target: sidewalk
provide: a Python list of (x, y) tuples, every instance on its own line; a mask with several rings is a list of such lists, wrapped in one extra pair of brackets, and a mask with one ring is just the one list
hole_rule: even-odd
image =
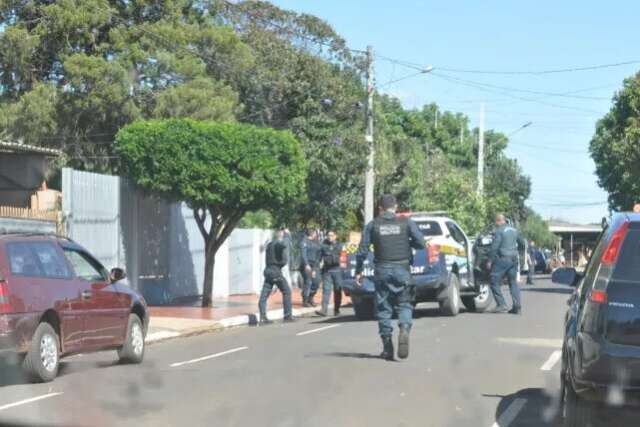
[[(200, 334), (237, 326), (256, 325), (259, 319), (258, 306), (259, 295), (253, 294), (249, 295), (237, 295), (222, 299), (214, 299), (212, 308), (201, 308), (198, 302), (191, 305), (177, 306), (164, 306), (150, 307), (150, 323), (146, 341), (150, 343), (183, 336)], [(293, 317), (309, 316), (314, 314), (320, 308), (321, 292), (316, 295), (315, 301), (319, 306), (306, 308), (302, 306), (301, 293), (299, 289), (292, 289)], [(281, 292), (277, 292), (269, 298), (267, 315), (269, 319), (276, 320), (284, 318)], [(348, 297), (343, 296), (343, 306), (351, 303)], [(332, 305), (330, 305), (330, 315), (332, 312)]]

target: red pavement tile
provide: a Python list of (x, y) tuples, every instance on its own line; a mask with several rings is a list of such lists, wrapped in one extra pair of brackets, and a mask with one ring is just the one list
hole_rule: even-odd
[[(219, 320), (240, 315), (256, 313), (258, 310), (258, 303), (259, 295), (253, 294), (249, 295), (238, 295), (230, 296), (225, 299), (214, 299), (214, 308), (170, 306), (154, 307), (150, 307), (150, 315), (153, 317), (167, 317), (196, 319)], [(277, 292), (271, 295), (268, 301), (268, 310), (282, 309), (282, 295)], [(302, 301), (300, 289), (293, 289), (292, 301), (294, 308), (302, 307)], [(350, 303), (348, 297), (343, 297), (343, 304)], [(318, 304), (322, 295), (320, 292), (315, 299)]]

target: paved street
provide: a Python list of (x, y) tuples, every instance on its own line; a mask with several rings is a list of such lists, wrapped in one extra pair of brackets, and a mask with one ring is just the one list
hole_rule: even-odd
[(524, 316), (463, 313), (455, 318), (439, 317), (434, 305), (426, 304), (419, 307), (412, 337), (411, 357), (406, 361), (390, 363), (377, 358), (380, 348), (375, 322), (357, 322), (347, 309), (346, 315), (337, 319), (306, 318), (294, 324), (238, 328), (216, 333), (169, 341), (150, 346), (143, 366), (117, 366), (114, 352), (66, 359), (59, 379), (49, 385), (24, 385), (13, 375), (3, 372), (0, 397), (0, 421), (46, 425), (111, 426), (158, 426), (173, 425), (246, 426), (250, 425), (275, 426), (552, 426), (557, 403), (561, 325), (569, 290), (540, 279), (537, 285), (524, 289)]

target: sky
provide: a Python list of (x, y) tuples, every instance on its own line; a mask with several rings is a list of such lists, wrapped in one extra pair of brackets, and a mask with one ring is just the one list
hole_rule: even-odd
[[(462, 112), (469, 116), (472, 126), (478, 126), (481, 102), (485, 104), (485, 127), (511, 135), (507, 154), (517, 160), (532, 182), (532, 195), (527, 203), (546, 218), (560, 218), (577, 223), (598, 223), (607, 213), (607, 195), (597, 184), (595, 166), (588, 153), (589, 142), (594, 132), (596, 121), (610, 109), (612, 96), (622, 85), (623, 80), (640, 70), (640, 46), (637, 29), (637, 18), (640, 14), (640, 1), (554, 1), (540, 0), (535, 2), (487, 0), (443, 1), (395, 0), (273, 0), (274, 4), (286, 9), (313, 14), (327, 21), (347, 41), (349, 48), (364, 49), (370, 44), (374, 48), (377, 86), (417, 73), (415, 69), (392, 63), (388, 58), (435, 69), (430, 73), (409, 78), (379, 89), (399, 98), (407, 108), (417, 108), (434, 101), (444, 110)], [(632, 62), (636, 63), (593, 70), (543, 74), (485, 74), (477, 71), (542, 71)], [(453, 70), (473, 71), (464, 74)], [(528, 121), (530, 126), (519, 130)]]

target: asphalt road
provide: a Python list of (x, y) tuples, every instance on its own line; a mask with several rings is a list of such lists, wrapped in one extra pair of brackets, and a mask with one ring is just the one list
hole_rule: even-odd
[(161, 343), (148, 347), (145, 362), (138, 366), (118, 366), (113, 352), (66, 359), (59, 378), (51, 384), (35, 385), (23, 384), (15, 373), (4, 371), (0, 377), (0, 422), (33, 425), (124, 426), (328, 426), (536, 426), (555, 426), (559, 388), (559, 364), (557, 360), (562, 338), (562, 321), (570, 289), (550, 284), (548, 280), (539, 280), (537, 285), (523, 288), (523, 316), (463, 313), (454, 318), (440, 316), (433, 304), (420, 305), (416, 313), (409, 360), (389, 363), (378, 358), (380, 347), (376, 322), (357, 322), (349, 309), (339, 318), (306, 318), (295, 323), (238, 329)]

